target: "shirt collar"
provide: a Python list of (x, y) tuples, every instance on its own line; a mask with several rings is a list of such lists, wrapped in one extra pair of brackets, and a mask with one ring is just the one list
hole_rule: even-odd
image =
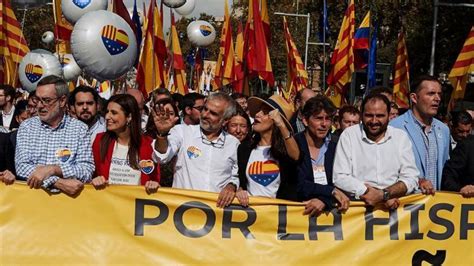
[(1, 111), (3, 116), (9, 116), (13, 115), (13, 114), (15, 110), (15, 106), (13, 105), (9, 112), (5, 112), (4, 110)]
[(206, 136), (202, 131), (202, 128), (198, 125), (196, 126), (199, 126), (199, 132), (198, 130), (194, 137), (199, 138), (199, 139), (204, 138), (210, 142), (216, 143), (217, 142), (222, 141), (220, 142), (225, 141), (225, 134), (229, 134), (223, 130), (221, 130), (220, 134), (217, 139), (216, 139), (212, 141), (208, 140)]
[(433, 123), (430, 124), (432, 125), (426, 125), (417, 119), (414, 115), (412, 111), (410, 110), (412, 112), (411, 114), (412, 118), (416, 125), (417, 124), (423, 132), (425, 132), (425, 128), (428, 127), (429, 127), (429, 129), (427, 133), (430, 133), (431, 132), (433, 127)]
[(70, 117), (66, 114), (64, 114), (62, 119), (59, 124), (56, 128), (53, 128), (49, 125), (45, 123), (38, 118), (40, 120), (41, 126), (48, 129), (55, 130), (64, 128), (65, 125), (68, 119), (70, 119)]

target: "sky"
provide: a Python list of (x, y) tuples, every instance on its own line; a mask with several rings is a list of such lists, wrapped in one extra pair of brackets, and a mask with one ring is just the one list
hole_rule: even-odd
[[(224, 16), (224, 6), (225, 0), (196, 0), (196, 5), (194, 11), (189, 15), (185, 17), (191, 18), (194, 17), (198, 17), (200, 13), (206, 13), (215, 16)], [(167, 31), (170, 25), (169, 10), (165, 5), (163, 13), (165, 14), (164, 21), (164, 30)], [(137, 6), (139, 9), (143, 9), (143, 2), (145, 2), (147, 9), (149, 4), (150, 0), (137, 0)], [(124, 0), (125, 5), (128, 7), (133, 7), (133, 0)], [(229, 1), (229, 7), (230, 9), (233, 0), (226, 0)], [(177, 20), (180, 16), (174, 12)], [(158, 6), (159, 4), (159, 0), (157, 0)]]

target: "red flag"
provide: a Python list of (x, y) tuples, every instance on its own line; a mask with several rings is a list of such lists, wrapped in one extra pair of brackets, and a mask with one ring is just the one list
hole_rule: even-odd
[(232, 34), (232, 30), (230, 18), (227, 1), (225, 1), (225, 15), (224, 24), (222, 28), (222, 32), (220, 42), (220, 46), (218, 58), (216, 66), (215, 75), (215, 81), (218, 87), (221, 87), (233, 82), (235, 78), (234, 75), (234, 51)]
[(188, 93), (188, 88), (186, 84), (185, 71), (185, 65), (183, 59), (181, 50), (178, 36), (175, 23), (174, 15), (171, 10), (171, 38), (172, 46), (171, 44), (173, 57), (173, 62), (172, 64), (174, 72), (173, 77), (173, 85), (174, 89), (173, 92), (177, 92), (184, 95)]

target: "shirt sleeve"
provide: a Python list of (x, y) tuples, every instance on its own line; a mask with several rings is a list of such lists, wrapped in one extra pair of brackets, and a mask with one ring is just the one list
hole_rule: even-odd
[(170, 130), (169, 135), (167, 139), (168, 140), (168, 144), (167, 151), (163, 154), (156, 150), (155, 148), (155, 144), (156, 140), (153, 140), (152, 145), (151, 143), (153, 150), (152, 159), (157, 163), (167, 163), (175, 156), (182, 144), (182, 142), (184, 138), (183, 126), (179, 125), (175, 126)]
[(352, 170), (353, 161), (351, 152), (352, 146), (349, 132), (346, 130), (341, 134), (336, 150), (333, 172), (333, 181), (335, 186), (349, 193), (353, 193), (358, 198), (365, 193), (367, 189), (364, 182), (354, 177)]
[(237, 143), (234, 150), (236, 150), (235, 151), (231, 158), (233, 162), (230, 179), (228, 183), (232, 183), (236, 185), (236, 188), (239, 188), (240, 184), (239, 174), (239, 170), (237, 156), (237, 152), (239, 144), (240, 143)]
[(412, 144), (410, 140), (405, 132), (401, 132), (402, 134), (395, 140), (400, 142), (399, 146), (401, 150), (399, 155), (400, 157), (400, 167), (399, 176), (398, 180), (403, 182), (407, 188), (407, 194), (411, 193), (417, 188), (420, 175), (419, 171), (415, 163), (414, 154), (412, 148)]
[(15, 151), (15, 166), (18, 177), (25, 180), (29, 177), (36, 167), (36, 164), (31, 157), (31, 153), (28, 145), (29, 141), (28, 141), (30, 133), (29, 132), (29, 125), (28, 121), (21, 124), (18, 130), (16, 150)]

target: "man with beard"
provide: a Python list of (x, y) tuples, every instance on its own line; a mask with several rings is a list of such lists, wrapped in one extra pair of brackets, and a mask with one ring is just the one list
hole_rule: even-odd
[(15, 98), (15, 90), (12, 86), (4, 84), (0, 86), (0, 109), (1, 113), (0, 120), (0, 127), (2, 126), (8, 130), (16, 129), (19, 125), (17, 121), (14, 119), (14, 115), (15, 107), (13, 103)]
[(449, 159), (450, 145), (450, 135), (449, 128), (441, 121), (434, 118), (438, 111), (441, 101), (442, 89), (441, 84), (435, 77), (424, 75), (416, 79), (410, 88), (411, 109), (405, 113), (390, 122), (391, 126), (404, 130), (409, 136), (412, 143), (412, 148), (417, 167), (420, 173), (419, 187), (422, 193), (429, 194), (434, 194), (434, 190), (439, 190), (441, 186), (441, 180), (444, 164)]
[(172, 119), (162, 106), (158, 107), (162, 110), (158, 113), (152, 110), (154, 121), (158, 132), (157, 138), (153, 144), (154, 148), (154, 160), (160, 163), (166, 163), (177, 155), (176, 168), (172, 187), (215, 192), (220, 193), (217, 202), (217, 207), (224, 207), (230, 204), (234, 198), (236, 190), (239, 186), (237, 159), (237, 150), (239, 143), (238, 139), (224, 131), (223, 127), (236, 111), (236, 102), (227, 94), (218, 92), (209, 96), (205, 102), (200, 115), (200, 125), (190, 125), (182, 124), (174, 126), (178, 118)]
[(38, 84), (36, 92), (38, 115), (23, 122), (18, 129), (17, 143), (15, 155), (15, 165), (18, 177), (27, 181), (30, 188), (36, 189), (40, 188), (49, 189), (53, 192), (61, 191), (71, 196), (76, 196), (83, 189), (83, 183), (90, 181), (94, 168), (90, 138), (85, 124), (69, 116), (65, 112), (69, 90), (66, 82), (57, 76), (45, 76)]
[(362, 101), (362, 124), (350, 127), (341, 134), (336, 152), (333, 170), (333, 179), (335, 186), (345, 191), (357, 199), (363, 200), (367, 204), (373, 206), (383, 202), (387, 208), (394, 209), (399, 206), (398, 198), (414, 191), (417, 186), (419, 172), (416, 167), (411, 149), (411, 143), (406, 133), (402, 130), (389, 126), (390, 101), (383, 95), (379, 94), (370, 94)]
[(71, 95), (72, 104), (74, 107), (77, 118), (88, 126), (88, 132), (91, 137), (91, 143), (93, 143), (95, 138), (97, 134), (106, 131), (105, 119), (98, 114), (99, 95), (96, 90), (90, 87), (86, 86), (79, 86), (75, 88)]

